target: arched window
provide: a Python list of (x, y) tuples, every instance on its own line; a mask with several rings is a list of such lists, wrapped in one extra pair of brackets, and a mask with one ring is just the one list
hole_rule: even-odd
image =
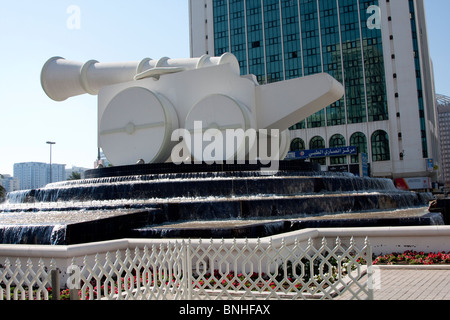
[(318, 136), (316, 136), (312, 138), (310, 142), (310, 148), (311, 150), (318, 149), (323, 149), (327, 146), (325, 146), (325, 141), (322, 137)]
[[(321, 149), (322, 149), (326, 148), (325, 143), (325, 141), (322, 137), (318, 136), (314, 136), (310, 141), (310, 150)], [(310, 160), (315, 163), (319, 163), (321, 165), (326, 165), (326, 158), (315, 158)]]
[(390, 158), (389, 135), (384, 131), (380, 130), (373, 133), (371, 140), (372, 144), (372, 158), (373, 162), (382, 161), (388, 161), (391, 159)]
[[(368, 153), (367, 144), (367, 140), (366, 135), (360, 132), (356, 132), (351, 136), (350, 141), (350, 146), (357, 147), (358, 151), (358, 153), (363, 153), (367, 154)], [(355, 155), (351, 157), (352, 164), (353, 163), (359, 163), (359, 155)]]
[(296, 138), (291, 142), (290, 151), (298, 151), (305, 150), (305, 144), (303, 140), (299, 138)]
[[(333, 135), (330, 140), (330, 148), (346, 147), (346, 143), (345, 139), (342, 135), (339, 134)], [(347, 160), (346, 156), (340, 156), (338, 157), (331, 157), (330, 159), (331, 165), (347, 164)]]

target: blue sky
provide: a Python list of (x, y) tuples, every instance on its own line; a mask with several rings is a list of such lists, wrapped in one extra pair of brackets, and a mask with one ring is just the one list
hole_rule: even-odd
[[(147, 57), (156, 59), (165, 56), (176, 58), (189, 57), (189, 27), (188, 0), (90, 0), (57, 0), (20, 0), (10, 1), (0, 0), (0, 138), (0, 174), (13, 174), (13, 163), (33, 161), (49, 162), (49, 148), (45, 141), (56, 141), (53, 151), (53, 162), (63, 164), (92, 168), (97, 154), (97, 97), (87, 95), (72, 98), (64, 102), (54, 102), (45, 95), (40, 84), (40, 73), (43, 65), (50, 57), (57, 56), (84, 62), (93, 59), (103, 62), (126, 61), (137, 61)], [(450, 28), (450, 1), (426, 0), (430, 46), (435, 68), (436, 92), (450, 96), (450, 65), (449, 61), (450, 45), (448, 34)], [(69, 29), (66, 25), (72, 14), (66, 11), (73, 4), (80, 9), (80, 29)]]

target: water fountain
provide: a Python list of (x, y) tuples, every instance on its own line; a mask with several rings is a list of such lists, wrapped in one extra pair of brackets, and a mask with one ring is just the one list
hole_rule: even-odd
[(0, 205), (0, 243), (43, 244), (64, 245), (131, 237), (135, 238), (146, 237), (261, 237), (310, 227), (443, 224), (441, 214), (428, 212), (428, 196), (397, 190), (391, 180), (362, 178), (351, 175), (321, 172), (318, 165), (302, 161), (284, 161), (289, 147), (289, 127), (340, 98), (343, 93), (343, 87), (326, 73), (267, 85), (258, 85), (253, 76), (239, 76), (239, 63), (233, 55), (227, 53), (221, 57), (204, 56), (197, 59), (145, 59), (140, 62), (105, 64), (92, 61), (82, 64), (57, 57), (49, 60), (44, 66), (41, 77), (42, 86), (49, 97), (58, 101), (83, 93), (98, 94), (98, 140), (106, 155), (116, 166), (88, 171), (84, 180), (54, 183), (40, 189), (9, 193), (6, 204)]

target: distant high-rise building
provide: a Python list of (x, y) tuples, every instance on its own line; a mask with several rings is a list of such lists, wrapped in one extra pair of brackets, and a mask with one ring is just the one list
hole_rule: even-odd
[(66, 180), (65, 167), (67, 165), (56, 164), (52, 164), (52, 168), (51, 173), (52, 177), (50, 180), (50, 165), (46, 163), (29, 162), (27, 163), (20, 163), (14, 164), (14, 178), (18, 178), (20, 185), (20, 190), (24, 190), (35, 189), (43, 187), (51, 182), (57, 182)]
[(437, 105), (439, 124), (440, 139), (441, 151), (441, 164), (443, 176), (443, 181), (446, 188), (450, 188), (450, 97), (445, 96), (441, 95), (437, 95)]
[[(424, 0), (400, 0), (390, 1), (368, 0), (190, 0), (191, 56), (196, 57), (206, 54), (218, 56), (226, 52), (232, 52), (239, 60), (242, 74), (254, 74), (261, 84), (276, 82), (323, 72), (330, 74), (345, 86), (345, 95), (339, 100), (321, 111), (294, 125), (291, 129), (291, 151), (349, 146), (355, 146), (368, 155), (372, 176), (393, 178), (418, 177), (437, 177), (436, 171), (430, 169), (430, 163), (438, 164), (439, 156), (432, 63), (429, 54), (424, 4)], [(345, 156), (314, 159), (327, 169), (357, 166), (359, 160), (358, 156)]]
[(10, 176), (11, 175), (0, 175), (0, 185), (2, 185), (5, 189), (7, 193), (15, 191), (20, 190), (20, 184), (18, 179)]

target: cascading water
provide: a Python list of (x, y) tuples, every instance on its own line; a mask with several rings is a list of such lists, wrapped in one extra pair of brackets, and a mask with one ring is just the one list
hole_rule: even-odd
[(45, 241), (45, 244), (57, 245), (65, 242), (65, 226), (61, 225), (48, 225), (50, 226), (42, 225), (14, 225), (16, 226), (11, 226), (0, 228), (0, 239), (3, 239), (2, 243), (15, 244), (23, 244), (38, 243), (42, 244), (42, 241)]
[[(55, 183), (40, 189), (15, 192), (8, 194), (6, 203), (0, 206), (0, 243), (69, 244), (90, 241), (108, 240), (119, 237), (153, 237), (184, 236), (195, 237), (208, 235), (213, 236), (262, 236), (286, 231), (299, 225), (298, 221), (308, 219), (319, 221), (331, 215), (417, 208), (424, 214), (430, 198), (424, 195), (397, 190), (391, 180), (383, 179), (359, 178), (350, 174), (328, 173), (303, 168), (300, 163), (289, 162), (289, 167), (270, 176), (262, 175), (259, 170), (225, 170), (209, 171), (210, 167), (189, 166), (185, 173), (177, 166), (177, 172), (148, 173), (148, 166), (135, 166), (131, 175), (128, 168), (125, 174), (117, 174), (106, 178), (103, 169), (90, 171), (87, 179)], [(185, 226), (190, 222), (203, 222), (195, 228)], [(223, 221), (242, 221), (232, 227)]]
[[(15, 192), (8, 195), (7, 199), (9, 203), (32, 203), (64, 201), (81, 201), (127, 199), (173, 198), (190, 196), (191, 197), (218, 197), (223, 196), (227, 197), (231, 194), (247, 196), (262, 194), (275, 194), (298, 195), (324, 193), (374, 191), (378, 190), (399, 192), (390, 180), (380, 179), (357, 178), (346, 174), (280, 172), (274, 176), (266, 177), (257, 172), (241, 172), (237, 175), (228, 172), (224, 173), (202, 173), (151, 175), (90, 179), (50, 184), (46, 187), (41, 189)], [(204, 188), (206, 182), (208, 188)]]

